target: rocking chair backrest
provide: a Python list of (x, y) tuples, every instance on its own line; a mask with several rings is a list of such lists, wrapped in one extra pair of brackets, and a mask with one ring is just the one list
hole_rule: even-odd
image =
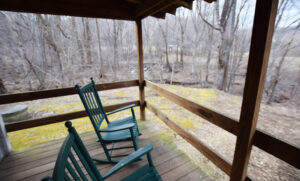
[(77, 85), (75, 86), (78, 92), (83, 104), (92, 123), (96, 132), (98, 132), (102, 123), (104, 119), (109, 123), (109, 121), (108, 120), (97, 91), (96, 86), (92, 78), (91, 79), (91, 83), (88, 84), (82, 87), (80, 87)]
[(69, 134), (62, 146), (57, 159), (54, 170), (52, 179), (56, 181), (65, 180), (93, 180), (104, 181), (101, 175), (97, 169), (93, 161), (85, 147), (82, 142), (71, 122), (67, 121), (65, 124), (68, 128)]

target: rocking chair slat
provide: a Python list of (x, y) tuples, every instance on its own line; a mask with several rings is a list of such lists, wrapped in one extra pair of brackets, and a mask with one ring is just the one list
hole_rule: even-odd
[[(151, 159), (151, 160), (148, 160), (148, 164), (142, 167), (135, 172), (123, 179), (127, 181), (136, 180), (152, 180), (157, 181), (162, 180), (152, 163), (152, 158), (151, 158), (150, 153), (153, 148), (153, 145), (147, 145), (130, 154), (130, 155), (121, 160), (110, 170), (102, 177), (100, 173), (97, 169), (95, 164), (86, 149), (75, 129), (72, 126), (71, 122), (67, 121), (66, 126), (68, 127), (69, 135), (65, 140), (57, 158), (54, 170), (52, 177), (46, 177), (41, 181), (62, 181), (64, 180), (69, 181), (73, 180), (77, 181), (81, 180), (80, 177), (85, 181), (88, 180), (83, 171), (84, 168), (87, 172), (88, 176), (94, 181), (102, 181), (107, 178), (116, 173), (121, 169), (135, 161), (139, 159), (143, 156), (147, 154), (147, 159)], [(76, 153), (78, 159), (76, 159), (74, 155)], [(83, 167), (79, 166), (79, 161)], [(71, 152), (74, 151), (74, 154)], [(71, 160), (71, 162), (68, 161)]]
[(65, 173), (64, 180), (67, 181), (71, 181), (71, 180), (67, 173)]
[(75, 158), (73, 154), (71, 153), (73, 152), (69, 152), (69, 157), (78, 173), (79, 173), (80, 176), (83, 181), (88, 181), (88, 180), (85, 175), (82, 171)]
[(92, 179), (92, 180), (96, 180), (96, 177), (89, 166), (89, 165), (86, 161), (86, 160), (82, 154), (79, 150), (76, 144), (73, 144), (73, 147), (76, 153), (85, 169), (88, 173)]
[(78, 176), (72, 167), (69, 163), (70, 162), (66, 161), (66, 167), (69, 172), (74, 179), (74, 180), (79, 181), (80, 180)]

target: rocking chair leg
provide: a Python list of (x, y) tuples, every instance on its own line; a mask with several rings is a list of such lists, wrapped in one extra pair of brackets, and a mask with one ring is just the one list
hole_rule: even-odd
[(138, 146), (135, 139), (136, 139), (134, 133), (133, 134), (133, 130), (131, 127), (130, 131), (132, 138), (133, 143), (135, 151), (138, 149)]

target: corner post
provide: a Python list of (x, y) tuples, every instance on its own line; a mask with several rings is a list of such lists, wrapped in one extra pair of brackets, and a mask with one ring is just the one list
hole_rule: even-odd
[(230, 179), (232, 181), (241, 181), (246, 179), (248, 165), (253, 142), (253, 139), (256, 129), (261, 99), (264, 87), (265, 76), (267, 71), (268, 63), (274, 28), (274, 24), (277, 12), (278, 0), (257, 0), (256, 4), (254, 20), (252, 33), (250, 51), (248, 60), (248, 64), (241, 111), (239, 123), (239, 132), (237, 136), (235, 151)]
[(138, 72), (139, 90), (140, 110), (140, 118), (141, 120), (145, 120), (146, 119), (145, 114), (145, 100), (144, 85), (145, 87), (144, 78), (144, 71), (143, 54), (143, 50), (142, 31), (142, 23), (141, 19), (137, 19), (139, 20), (136, 20), (136, 32), (137, 46), (138, 68)]

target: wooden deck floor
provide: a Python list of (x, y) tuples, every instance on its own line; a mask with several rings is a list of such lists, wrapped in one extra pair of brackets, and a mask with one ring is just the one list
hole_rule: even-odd
[[(64, 139), (61, 139), (37, 145), (22, 152), (13, 152), (0, 163), (0, 180), (5, 181), (24, 180), (28, 180), (32, 181), (39, 180), (46, 176), (51, 176), (57, 156), (59, 150)], [(140, 128), (143, 134), (140, 138), (140, 146), (152, 143), (155, 149), (151, 152), (155, 166), (164, 180), (167, 181), (178, 180), (182, 181), (195, 180), (203, 180), (207, 181), (211, 179), (189, 160), (188, 157), (181, 152), (177, 150), (177, 148), (168, 144), (162, 139), (158, 139), (159, 133), (153, 124), (144, 123)], [(92, 157), (104, 158), (103, 151), (99, 143), (95, 142), (96, 136), (93, 131), (79, 135), (83, 141)], [(143, 160), (132, 164), (129, 166), (121, 170), (116, 174), (106, 180), (119, 180), (146, 163), (146, 157)], [(109, 164), (96, 164), (102, 174), (107, 172), (113, 165)], [(129, 144), (125, 142), (123, 143), (118, 143), (118, 146)], [(130, 152), (131, 150), (126, 151)]]

